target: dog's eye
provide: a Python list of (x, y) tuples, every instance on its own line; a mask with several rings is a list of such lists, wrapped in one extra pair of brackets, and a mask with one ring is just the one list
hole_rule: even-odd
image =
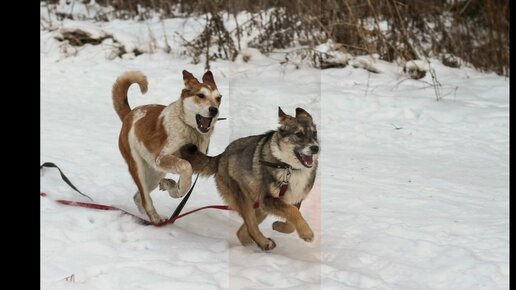
[(221, 103), (219, 102), (221, 102), (221, 97), (223, 96), (219, 96), (215, 98), (217, 102)]
[(313, 133), (313, 137), (316, 138), (317, 138), (317, 131), (314, 131)]
[(296, 136), (299, 138), (303, 138), (304, 136), (305, 135), (301, 132), (297, 132), (299, 133), (296, 133)]
[(197, 95), (198, 97), (202, 99), (205, 98), (205, 95), (201, 93)]

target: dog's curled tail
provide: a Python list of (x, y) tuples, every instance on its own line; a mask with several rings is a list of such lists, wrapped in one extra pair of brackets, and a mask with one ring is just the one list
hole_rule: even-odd
[(119, 76), (114, 84), (112, 89), (112, 93), (113, 103), (115, 110), (122, 121), (125, 117), (131, 110), (127, 98), (127, 93), (130, 86), (134, 83), (138, 83), (141, 92), (144, 94), (147, 92), (148, 84), (146, 77), (142, 72), (138, 71), (128, 71)]
[(202, 176), (209, 176), (213, 175), (217, 172), (218, 164), (221, 155), (211, 157), (199, 151), (196, 145), (192, 144), (187, 144), (182, 146), (180, 150), (180, 155), (182, 159), (189, 161), (191, 165), (194, 172), (198, 173)]

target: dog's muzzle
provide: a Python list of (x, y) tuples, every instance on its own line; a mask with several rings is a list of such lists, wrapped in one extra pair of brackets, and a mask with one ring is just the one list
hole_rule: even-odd
[(308, 168), (310, 168), (312, 167), (314, 162), (313, 155), (306, 155), (297, 151), (294, 151), (295, 154), (298, 159), (301, 163), (303, 165)]
[(209, 131), (213, 117), (204, 117), (198, 114), (197, 113), (196, 118), (197, 126), (199, 130), (203, 133), (207, 133)]

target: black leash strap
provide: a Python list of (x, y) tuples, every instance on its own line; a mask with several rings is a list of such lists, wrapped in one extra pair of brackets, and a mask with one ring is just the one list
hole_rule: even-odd
[[(199, 175), (198, 173), (190, 189), (181, 201), (179, 205), (178, 205), (170, 218), (170, 220), (173, 219), (178, 216), (181, 212), (184, 206), (188, 200), (196, 184)], [(176, 221), (174, 220), (170, 223), (174, 223)]]
[(58, 170), (60, 173), (61, 177), (70, 187), (83, 196), (87, 198), (92, 201), (94, 200), (87, 195), (78, 190), (67, 177), (61, 170), (58, 166), (51, 162), (44, 162), (40, 167), (41, 170), (44, 167), (50, 168), (52, 167), (58, 169)]
[[(175, 218), (180, 215), (181, 212), (189, 198), (195, 186), (198, 179), (199, 175), (197, 175), (191, 187), (187, 193), (176, 208), (169, 220), (173, 220), (169, 223), (174, 223), (175, 221), (174, 217)], [(55, 168), (59, 170), (62, 179), (73, 189), (80, 194), (92, 201), (94, 200), (88, 196), (77, 189), (62, 171), (57, 165), (51, 162), (44, 162), (40, 167), (40, 169), (45, 168), (43, 167), (50, 168)], [(149, 221), (148, 224), (152, 224)]]
[[(195, 186), (199, 176), (199, 174), (198, 173), (190, 189), (184, 197), (176, 208), (171, 217), (170, 220), (173, 220), (169, 223), (174, 223), (174, 218), (180, 215), (181, 212), (189, 198)], [(88, 196), (77, 189), (66, 176), (61, 170), (58, 166), (51, 162), (44, 162), (40, 167), (41, 170), (44, 167), (51, 167), (56, 168), (60, 171), (61, 177), (69, 186), (80, 194), (89, 199), (92, 201), (94, 200)], [(218, 120), (225, 120), (228, 118), (218, 118)]]

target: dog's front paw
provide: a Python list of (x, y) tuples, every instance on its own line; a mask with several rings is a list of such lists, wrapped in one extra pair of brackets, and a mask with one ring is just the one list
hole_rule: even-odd
[(288, 222), (276, 221), (275, 221), (272, 226), (273, 230), (275, 230), (279, 232), (289, 234), (287, 233), (292, 233), (295, 229), (294, 225)]
[(308, 242), (312, 242), (314, 237), (314, 235), (312, 231), (309, 227), (306, 227), (306, 228), (298, 232), (299, 236), (305, 241)]
[(182, 196), (179, 193), (178, 187), (176, 182), (172, 179), (162, 178), (159, 183), (159, 189), (162, 191), (168, 191), (169, 195), (174, 198), (178, 198)]
[(268, 251), (274, 249), (276, 247), (276, 243), (272, 240), (273, 239), (267, 238), (268, 241), (263, 245), (259, 245), (262, 250), (264, 251)]
[(177, 190), (176, 182), (172, 179), (164, 178), (162, 178), (159, 183), (159, 189), (163, 191), (168, 190), (175, 189)]

